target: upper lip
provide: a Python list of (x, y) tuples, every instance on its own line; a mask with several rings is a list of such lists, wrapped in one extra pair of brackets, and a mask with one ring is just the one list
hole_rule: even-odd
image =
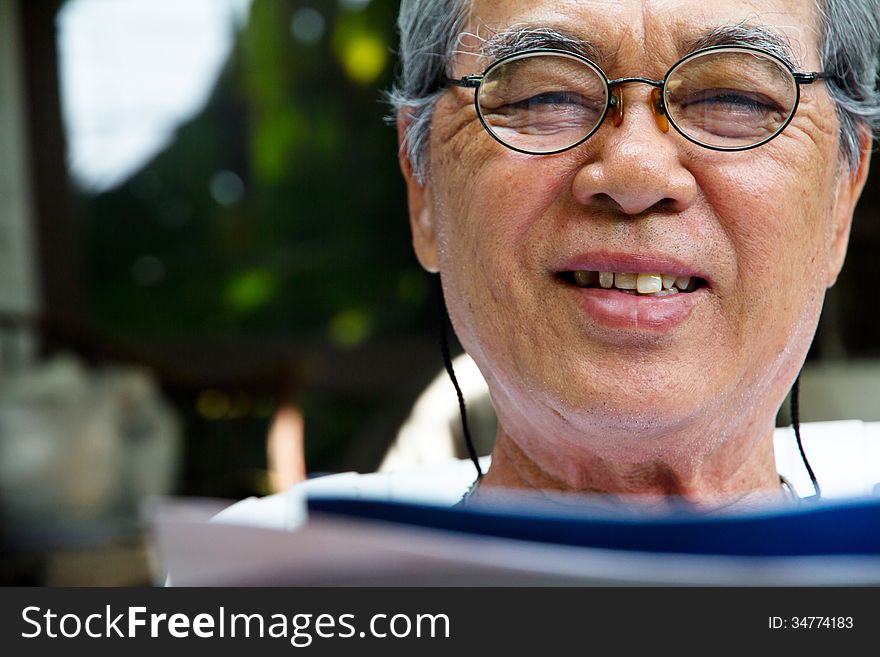
[(610, 252), (606, 251), (597, 251), (577, 255), (562, 262), (554, 268), (554, 273), (558, 274), (571, 271), (585, 271), (631, 273), (659, 274), (697, 277), (703, 279), (707, 285), (712, 285), (710, 276), (695, 266), (673, 257), (663, 254)]

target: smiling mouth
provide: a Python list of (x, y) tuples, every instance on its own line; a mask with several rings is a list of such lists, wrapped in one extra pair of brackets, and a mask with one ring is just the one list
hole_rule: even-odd
[(706, 281), (698, 277), (648, 273), (600, 272), (579, 270), (561, 272), (557, 275), (560, 279), (569, 284), (580, 288), (596, 288), (613, 290), (632, 295), (660, 297), (692, 292), (706, 285)]

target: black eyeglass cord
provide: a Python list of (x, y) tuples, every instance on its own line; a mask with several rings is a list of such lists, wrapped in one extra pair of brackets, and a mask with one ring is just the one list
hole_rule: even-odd
[(484, 475), (479, 460), (469, 429), (464, 398), (452, 365), (446, 328), (447, 313), (440, 275), (436, 275), (436, 294), (438, 301), (439, 336), (441, 352), (445, 369), (455, 389), (457, 395), (464, 438), (469, 456), (477, 471), (477, 481), (481, 480)]
[(813, 486), (815, 493), (814, 497), (817, 499), (821, 498), (821, 490), (815, 475), (806, 456), (802, 443), (800, 433), (799, 410), (799, 381), (800, 375), (798, 375), (791, 389), (790, 402), (790, 410), (792, 425), (800, 454)]

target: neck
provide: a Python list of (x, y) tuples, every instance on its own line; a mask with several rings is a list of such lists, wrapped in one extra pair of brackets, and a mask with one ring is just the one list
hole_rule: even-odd
[(564, 458), (557, 456), (559, 450), (528, 449), (530, 445), (541, 445), (541, 441), (519, 441), (510, 436), (503, 426), (499, 426), (491, 467), (472, 496), (473, 500), (488, 500), (500, 494), (539, 492), (542, 497), (558, 500), (566, 498), (565, 493), (597, 494), (653, 506), (665, 506), (673, 501), (704, 509), (782, 502), (785, 496), (775, 464), (771, 425), (758, 440), (728, 439), (714, 451), (697, 459), (691, 450), (688, 458), (676, 458), (676, 450), (658, 451), (656, 456), (633, 462), (612, 460), (583, 446), (574, 453), (567, 452)]

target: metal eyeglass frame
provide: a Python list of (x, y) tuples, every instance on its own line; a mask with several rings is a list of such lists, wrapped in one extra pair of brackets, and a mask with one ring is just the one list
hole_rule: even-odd
[[(797, 72), (782, 58), (761, 48), (732, 45), (721, 45), (700, 49), (690, 53), (673, 64), (662, 80), (639, 77), (627, 77), (610, 80), (599, 66), (586, 57), (566, 50), (548, 48), (528, 49), (508, 55), (492, 63), (482, 74), (465, 76), (459, 79), (444, 77), (442, 81), (443, 86), (455, 86), (474, 89), (474, 105), (481, 123), (490, 136), (507, 148), (517, 152), (533, 155), (553, 155), (575, 148), (591, 137), (603, 124), (611, 108), (620, 107), (618, 126), (622, 119), (622, 96), (617, 90), (622, 84), (643, 83), (655, 88), (652, 94), (652, 108), (659, 121), (667, 121), (687, 140), (704, 148), (717, 151), (745, 151), (761, 146), (781, 134), (793, 119), (800, 101), (800, 86), (831, 78), (830, 72)], [(795, 86), (795, 99), (789, 115), (773, 134), (757, 143), (745, 146), (723, 147), (709, 145), (699, 141), (685, 132), (666, 111), (665, 96), (667, 81), (678, 68), (692, 59), (703, 56), (709, 52), (732, 51), (754, 53), (773, 60), (792, 76)], [(606, 98), (605, 107), (601, 117), (596, 124), (583, 138), (566, 147), (551, 151), (533, 152), (509, 145), (494, 133), (485, 120), (479, 104), (479, 93), (482, 82), (492, 70), (510, 60), (538, 54), (561, 55), (577, 60), (594, 70), (605, 84)], [(667, 130), (661, 122), (661, 129)]]

